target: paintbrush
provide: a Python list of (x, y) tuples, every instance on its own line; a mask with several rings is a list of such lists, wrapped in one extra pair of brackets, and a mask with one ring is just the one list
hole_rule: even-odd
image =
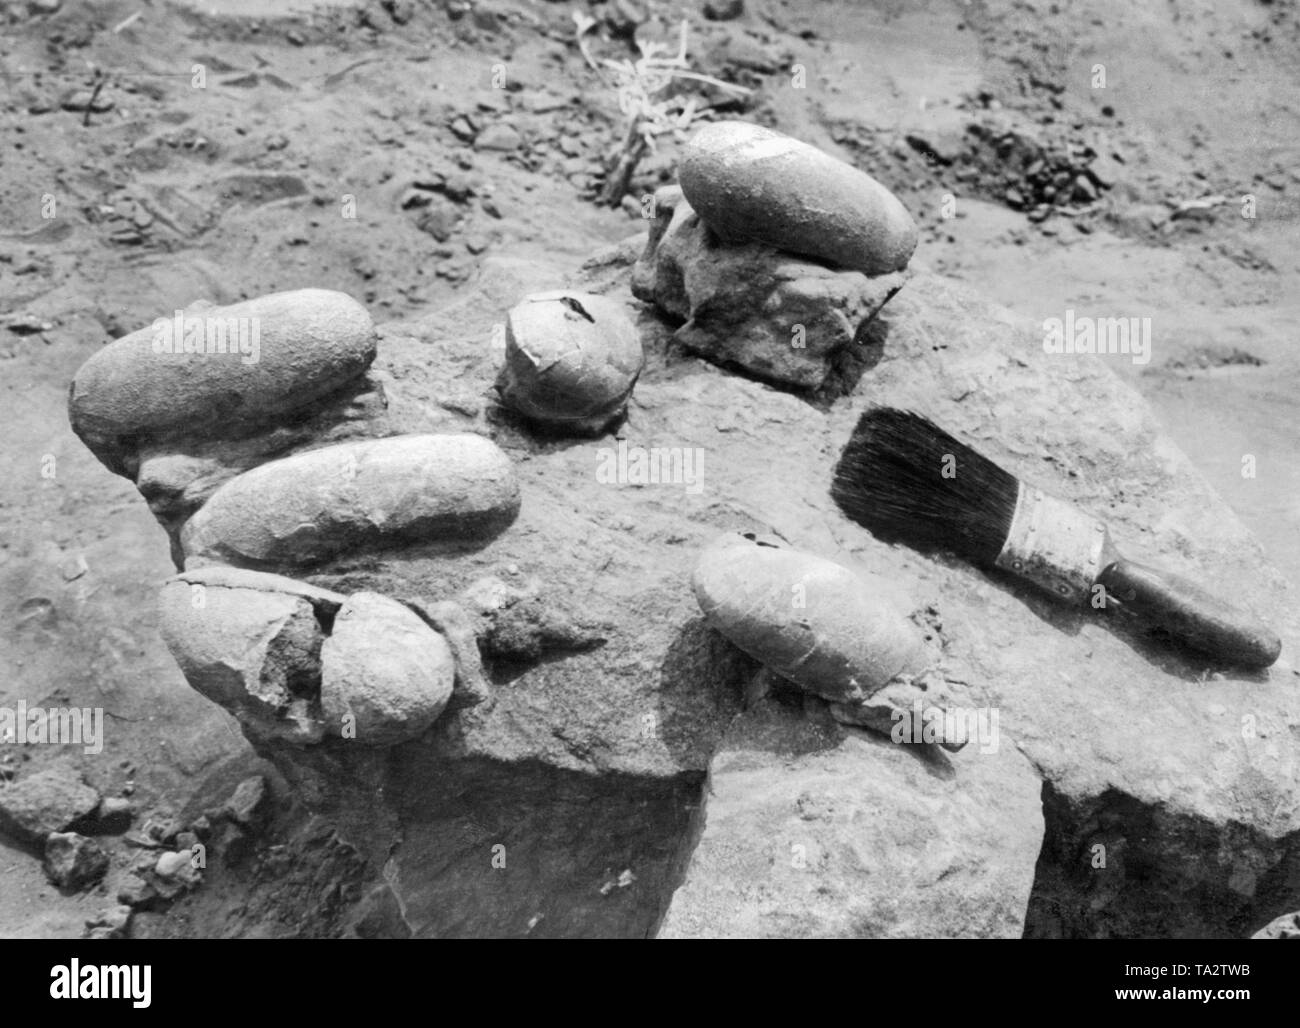
[(1277, 659), (1282, 644), (1274, 632), (1215, 593), (1178, 576), (1127, 560), (1114, 547), (1105, 524), (1066, 502), (1025, 483), (918, 414), (882, 406), (864, 412), (835, 469), (832, 497), (846, 515), (886, 541), (900, 541), (919, 549), (949, 549), (977, 564), (1015, 573), (1066, 602), (1118, 608), (1169, 634), (1187, 647), (1226, 663), (1248, 668), (1266, 668)]

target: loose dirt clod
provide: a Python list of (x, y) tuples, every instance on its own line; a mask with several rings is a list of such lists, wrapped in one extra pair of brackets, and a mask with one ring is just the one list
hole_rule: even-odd
[(49, 880), (59, 888), (74, 891), (87, 888), (99, 882), (107, 872), (109, 865), (108, 855), (95, 841), (77, 833), (56, 833), (49, 834), (45, 844), (44, 857), (44, 869)]
[(0, 831), (28, 844), (42, 845), (51, 832), (61, 832), (78, 820), (91, 814), (98, 808), (100, 797), (97, 791), (84, 783), (71, 769), (62, 766), (28, 776), (0, 789)]

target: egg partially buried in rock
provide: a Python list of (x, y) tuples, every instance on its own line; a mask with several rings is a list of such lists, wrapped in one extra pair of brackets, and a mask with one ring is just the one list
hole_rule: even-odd
[(387, 746), (417, 738), (439, 717), (453, 693), (455, 661), (447, 641), (404, 605), (376, 593), (360, 592), (349, 596), (336, 615), (331, 633), (321, 646), (321, 705), (327, 732), (370, 746)]
[(708, 124), (689, 141), (679, 165), (680, 186), (689, 204), (718, 235), (730, 241), (752, 240), (873, 276), (904, 269), (917, 245), (917, 225), (898, 199), (873, 177), (802, 141), (747, 122), (725, 121)]
[(162, 637), (192, 688), (232, 713), (252, 736), (304, 745), (319, 742), (325, 734), (318, 703), (321, 647), (327, 636), (325, 626), (347, 599), (342, 595), (274, 574), (216, 566), (174, 576), (160, 588), (159, 624)]
[(527, 418), (555, 428), (596, 434), (622, 414), (645, 361), (639, 334), (620, 303), (605, 297), (573, 291), (554, 291), (530, 295), (510, 310), (507, 318), (505, 363), (496, 384), (503, 403)]
[(129, 474), (127, 456), (141, 440), (164, 437), (179, 430), (202, 426), (216, 438), (247, 425), (271, 422), (322, 397), (365, 372), (376, 355), (376, 333), (368, 311), (348, 295), (331, 290), (303, 289), (270, 294), (226, 306), (196, 306), (122, 337), (93, 354), (74, 375), (69, 398), (70, 421), (76, 434), (114, 473)]
[(198, 562), (253, 567), (302, 566), (325, 560), (344, 552), (357, 553), (410, 542), (462, 542), (487, 539), (505, 529), (515, 518), (521, 502), (513, 461), (489, 439), (472, 434), (408, 435), (337, 444), (271, 461), (226, 481), (186, 523), (179, 537), (187, 568)]
[(732, 533), (717, 540), (703, 551), (692, 574), (692, 588), (708, 623), (739, 648), (781, 676), (834, 703), (860, 704), (899, 676), (921, 672), (927, 664), (928, 648), (918, 629), (902, 615), (865, 578), (831, 561), (787, 547), (776, 539)]
[(401, 602), (367, 591), (346, 596), (277, 575), (217, 565), (179, 574), (165, 582), (160, 594), (160, 627), (165, 640), (191, 687), (234, 714), (251, 738), (312, 746), (329, 736), (352, 740), (363, 746), (386, 747), (420, 737), (444, 711), (452, 695), (456, 674), (456, 653), (443, 635)]

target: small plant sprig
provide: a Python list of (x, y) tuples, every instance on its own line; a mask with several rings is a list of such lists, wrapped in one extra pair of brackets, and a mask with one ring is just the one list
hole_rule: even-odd
[(600, 198), (601, 202), (614, 206), (620, 203), (638, 163), (646, 153), (654, 151), (658, 136), (671, 132), (680, 140), (698, 114), (697, 97), (665, 96), (660, 95), (676, 80), (683, 79), (704, 83), (741, 95), (749, 95), (749, 89), (689, 70), (687, 57), (689, 25), (685, 19), (681, 21), (678, 50), (674, 57), (665, 43), (638, 37), (636, 42), (640, 55), (636, 60), (603, 58), (598, 61), (591, 53), (586, 37), (597, 21), (581, 11), (573, 11), (577, 42), (584, 59), (617, 96), (619, 108), (624, 118), (624, 135), (617, 160), (607, 176)]

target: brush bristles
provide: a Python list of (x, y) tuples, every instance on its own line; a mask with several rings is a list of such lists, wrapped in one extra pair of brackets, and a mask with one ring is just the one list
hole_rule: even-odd
[(918, 549), (948, 549), (978, 563), (991, 565), (1001, 551), (1015, 514), (1019, 484), (1016, 478), (915, 412), (881, 407), (864, 412), (835, 469), (832, 497), (844, 513), (883, 540), (903, 542)]

